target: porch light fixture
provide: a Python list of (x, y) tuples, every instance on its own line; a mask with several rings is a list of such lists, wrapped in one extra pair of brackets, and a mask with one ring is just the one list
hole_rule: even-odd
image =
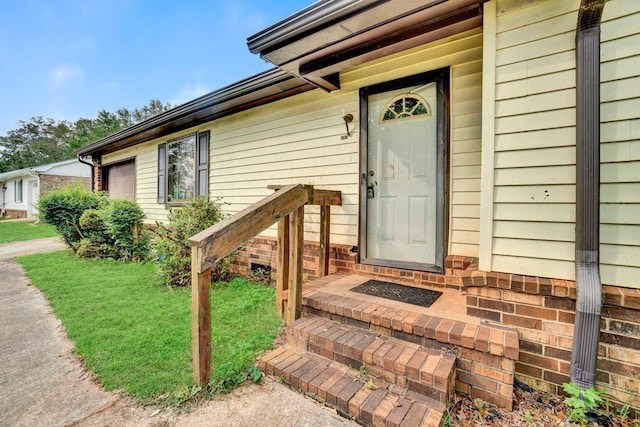
[(343, 115), (342, 119), (344, 120), (346, 128), (347, 133), (347, 137), (350, 137), (349, 123), (351, 123), (352, 122), (354, 118), (352, 114), (350, 113), (346, 113), (348, 114)]

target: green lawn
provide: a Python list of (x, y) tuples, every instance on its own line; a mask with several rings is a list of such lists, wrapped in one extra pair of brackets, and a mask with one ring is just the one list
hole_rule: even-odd
[(31, 222), (14, 222), (0, 221), (0, 244), (5, 243), (43, 238), (56, 236), (57, 234), (55, 229), (52, 225), (41, 223), (36, 224)]
[[(183, 395), (193, 384), (191, 365), (191, 310), (190, 289), (169, 289), (156, 285), (154, 279), (154, 266), (150, 264), (129, 264), (106, 260), (88, 260), (78, 259), (68, 252), (56, 252), (17, 258), (32, 281), (49, 299), (57, 317), (62, 321), (80, 356), (108, 390), (123, 389), (146, 402)], [(280, 319), (274, 307), (274, 290), (237, 279), (230, 283), (213, 284), (211, 295), (212, 321), (212, 381), (214, 390), (219, 390), (221, 383), (237, 383), (240, 375), (253, 365), (258, 354), (269, 348), (280, 327)]]

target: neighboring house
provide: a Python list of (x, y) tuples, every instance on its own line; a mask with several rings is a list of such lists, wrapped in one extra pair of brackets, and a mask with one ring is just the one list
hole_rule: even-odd
[[(105, 176), (126, 164), (135, 176), (135, 197), (151, 221), (166, 219), (167, 208), (201, 195), (222, 196), (232, 214), (270, 194), (267, 185), (301, 183), (342, 192), (343, 204), (331, 211), (332, 272), (368, 274), (422, 285), (446, 287), (467, 293), (467, 314), (517, 329), (520, 343), (515, 377), (545, 391), (558, 392), (563, 382), (571, 379), (586, 386), (596, 381), (623, 402), (629, 390), (640, 390), (640, 50), (640, 1), (552, 0), (321, 1), (249, 38), (249, 49), (277, 67), (211, 93), (80, 149), (77, 154), (93, 158), (95, 191), (104, 188)], [(275, 231), (270, 231), (246, 244), (238, 264), (273, 263)], [(478, 383), (459, 388), (510, 406), (510, 390)], [(306, 259), (317, 257), (318, 209), (307, 207)], [(319, 275), (311, 261), (304, 268), (310, 279)], [(630, 406), (640, 407), (637, 393)]]
[(38, 213), (37, 207), (40, 196), (62, 186), (80, 183), (89, 190), (91, 183), (91, 167), (80, 162), (76, 159), (62, 161), (13, 171), (0, 173), (0, 187), (2, 191), (0, 195), (0, 215), (18, 218), (31, 217)]

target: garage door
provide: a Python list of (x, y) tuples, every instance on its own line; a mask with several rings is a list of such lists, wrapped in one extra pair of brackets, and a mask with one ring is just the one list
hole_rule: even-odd
[(125, 199), (135, 201), (135, 162), (133, 161), (128, 162), (110, 166), (107, 169), (107, 189), (110, 199)]

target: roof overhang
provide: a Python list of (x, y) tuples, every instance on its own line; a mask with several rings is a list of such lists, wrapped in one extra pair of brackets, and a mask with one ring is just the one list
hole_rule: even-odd
[(248, 38), (247, 42), (250, 50), (281, 69), (328, 91), (339, 89), (339, 72), (351, 67), (477, 27), (482, 26), (482, 0), (321, 0), (286, 19)]
[(23, 177), (45, 174), (52, 169), (56, 167), (63, 166), (71, 164), (78, 163), (77, 159), (74, 158), (52, 163), (41, 165), (0, 173), (0, 182), (3, 182), (12, 179)]
[(278, 69), (272, 69), (200, 97), (194, 100), (159, 114), (153, 117), (79, 149), (74, 152), (77, 156), (100, 155), (109, 153), (176, 132), (219, 118), (316, 88), (305, 81)]

